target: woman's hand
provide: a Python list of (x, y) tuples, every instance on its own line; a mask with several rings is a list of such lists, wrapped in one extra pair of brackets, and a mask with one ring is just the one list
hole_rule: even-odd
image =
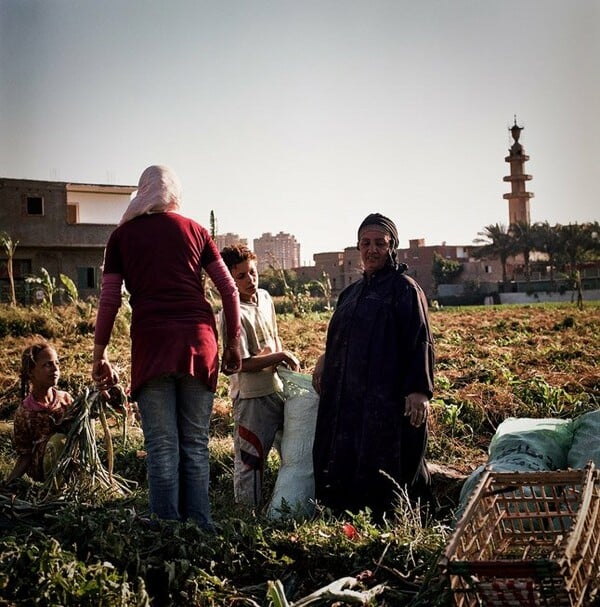
[(93, 352), (93, 359), (91, 375), (95, 383), (98, 390), (102, 391), (107, 389), (118, 383), (119, 379), (117, 372), (113, 369), (108, 360), (105, 345), (95, 344)]
[(406, 397), (405, 404), (405, 416), (408, 416), (411, 424), (415, 427), (419, 427), (427, 421), (429, 410), (429, 400), (426, 394), (419, 393), (411, 393)]
[(324, 366), (324, 362), (325, 354), (322, 354), (318, 359), (314, 368), (312, 376), (312, 386), (319, 395), (321, 392), (321, 380)]
[(91, 374), (98, 390), (102, 391), (107, 390), (118, 383), (119, 381), (118, 373), (113, 369), (108, 360), (102, 359), (93, 362)]

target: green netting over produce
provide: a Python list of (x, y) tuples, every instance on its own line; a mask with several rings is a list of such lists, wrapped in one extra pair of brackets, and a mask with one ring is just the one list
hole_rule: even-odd
[(600, 468), (600, 410), (596, 410), (582, 415), (573, 420), (573, 440), (567, 456), (567, 466), (574, 469), (583, 469), (591, 459), (596, 466)]
[(477, 485), (484, 470), (487, 467), (500, 472), (520, 472), (549, 471), (567, 468), (568, 456), (573, 440), (574, 424), (572, 420), (545, 418), (509, 418), (500, 424), (490, 442), (488, 451), (489, 457), (486, 465), (478, 467), (466, 480), (461, 490), (456, 516), (457, 520), (464, 510), (472, 493)]

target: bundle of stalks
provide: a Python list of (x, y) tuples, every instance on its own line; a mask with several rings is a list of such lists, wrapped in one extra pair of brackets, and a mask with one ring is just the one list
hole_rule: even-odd
[(0, 493), (0, 528), (13, 526), (15, 520), (36, 519), (46, 513), (55, 512), (58, 504), (65, 504), (61, 501), (48, 501), (41, 504), (36, 504), (32, 502), (17, 498), (15, 494), (7, 495)]
[[(131, 495), (136, 483), (121, 477), (113, 472), (114, 450), (108, 418), (121, 419), (123, 431), (122, 436), (126, 441), (127, 417), (127, 398), (121, 386), (115, 386), (108, 391), (101, 392), (94, 388), (87, 388), (74, 402), (70, 411), (69, 428), (64, 449), (44, 483), (39, 501), (43, 503), (56, 498), (58, 493), (66, 499), (102, 501)], [(103, 430), (107, 462), (105, 467), (99, 454), (96, 436), (96, 419), (100, 420)]]

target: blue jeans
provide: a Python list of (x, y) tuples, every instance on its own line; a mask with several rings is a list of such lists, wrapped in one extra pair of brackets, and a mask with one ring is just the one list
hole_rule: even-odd
[(193, 519), (203, 528), (212, 529), (209, 496), (209, 453), (208, 446), (210, 417), (212, 412), (214, 396), (201, 381), (187, 374), (170, 374), (154, 378), (146, 383), (139, 391), (138, 402), (147, 453), (147, 462), (150, 510), (162, 519), (175, 520)]

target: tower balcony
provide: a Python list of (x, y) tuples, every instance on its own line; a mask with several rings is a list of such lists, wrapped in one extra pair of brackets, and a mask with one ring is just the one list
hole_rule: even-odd
[(529, 160), (531, 156), (524, 154), (519, 154), (517, 155), (510, 155), (505, 157), (505, 161), (508, 162), (525, 162)]
[(509, 200), (516, 199), (529, 199), (534, 198), (535, 194), (531, 192), (516, 192), (512, 193), (509, 193), (503, 194), (503, 199)]
[(511, 175), (503, 177), (503, 181), (507, 182), (520, 181), (529, 181), (532, 179), (532, 175), (526, 174), (513, 174), (515, 175)]

